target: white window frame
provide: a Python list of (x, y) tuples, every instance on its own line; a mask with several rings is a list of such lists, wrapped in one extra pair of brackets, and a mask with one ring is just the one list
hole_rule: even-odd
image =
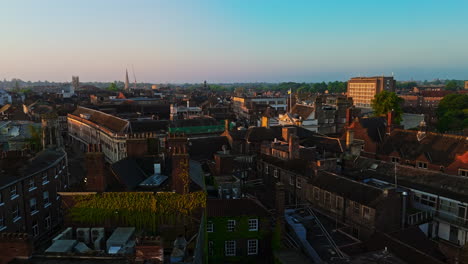
[(468, 177), (468, 169), (460, 169), (458, 170), (459, 172), (459, 176)]
[(10, 196), (11, 200), (12, 200), (18, 197), (19, 196), (17, 192), (17, 187), (16, 185), (12, 185), (10, 188)]
[(39, 226), (37, 221), (35, 221), (34, 223), (33, 221), (32, 229), (33, 233), (33, 237), (37, 237), (35, 236), (39, 235)]
[[(363, 206), (362, 207), (362, 217), (367, 220), (370, 220), (371, 209), (369, 207)], [(368, 213), (366, 215), (366, 211), (367, 209)]]
[(45, 218), (45, 226), (47, 230), (51, 228), (52, 225), (51, 216), (49, 212), (48, 214)]
[(301, 177), (296, 177), (296, 188), (301, 189), (302, 187), (302, 182), (300, 178)]
[(247, 241), (247, 251), (248, 255), (257, 255), (258, 253), (258, 240), (256, 239), (251, 239)]
[(236, 224), (236, 220), (228, 220), (227, 223), (227, 231), (229, 232), (233, 232), (235, 230)]
[(249, 231), (258, 231), (258, 219), (249, 219), (248, 222)]
[(42, 175), (42, 185), (45, 185), (49, 183), (49, 177), (47, 172), (44, 172)]
[(428, 164), (427, 162), (417, 161), (417, 167), (421, 169), (428, 169)]
[(207, 227), (206, 228), (207, 232), (212, 233), (210, 232), (214, 232), (214, 226), (212, 221), (208, 221), (207, 223)]
[(265, 166), (265, 174), (269, 174), (269, 167), (266, 163)]
[(48, 191), (44, 191), (43, 194), (44, 208), (48, 207), (48, 205), (49, 207), (51, 203), (50, 202), (50, 198), (49, 193)]
[(29, 188), (28, 190), (31, 191), (35, 190), (36, 189), (37, 189), (34, 177), (31, 177), (29, 180), (28, 184)]
[(236, 241), (234, 240), (227, 240), (229, 241), (225, 241), (225, 256), (236, 256)]
[(278, 178), (278, 169), (274, 169), (274, 174), (272, 175), (276, 178)]
[(289, 182), (289, 183), (292, 187), (294, 184), (294, 182), (293, 175), (290, 175)]
[(36, 198), (31, 198), (30, 201), (29, 205), (30, 207), (31, 215), (33, 215), (37, 213), (38, 213), (37, 200)]

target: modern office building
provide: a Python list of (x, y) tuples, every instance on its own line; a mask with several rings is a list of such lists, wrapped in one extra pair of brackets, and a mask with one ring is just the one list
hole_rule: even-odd
[(357, 77), (351, 78), (348, 82), (347, 96), (353, 98), (354, 105), (358, 107), (368, 108), (371, 107), (371, 101), (374, 97), (377, 94), (384, 90), (393, 91), (395, 90), (396, 82), (393, 77), (383, 77)]

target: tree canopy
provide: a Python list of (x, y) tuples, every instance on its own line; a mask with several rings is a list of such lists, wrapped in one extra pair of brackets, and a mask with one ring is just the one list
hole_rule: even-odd
[(437, 114), (438, 120), (437, 129), (441, 132), (445, 132), (451, 130), (456, 131), (468, 128), (468, 94), (449, 94), (442, 99), (439, 104), (437, 110)]
[(107, 90), (112, 91), (117, 91), (120, 89), (118, 88), (116, 83), (111, 83), (107, 89)]
[(398, 125), (402, 120), (402, 116), (403, 112), (401, 106), (404, 100), (395, 93), (385, 90), (375, 95), (371, 102), (371, 106), (374, 112), (374, 115), (377, 116), (385, 115), (389, 112), (393, 110), (395, 114), (395, 118), (394, 120)]

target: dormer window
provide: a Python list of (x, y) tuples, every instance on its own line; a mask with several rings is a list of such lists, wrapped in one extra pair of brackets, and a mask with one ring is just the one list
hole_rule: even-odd
[(417, 163), (417, 167), (421, 169), (426, 169), (428, 168), (428, 164), (425, 162), (418, 161)]
[(394, 163), (399, 163), (400, 162), (400, 158), (398, 157), (391, 157), (391, 162)]
[(459, 169), (459, 176), (463, 176), (468, 177), (468, 169)]

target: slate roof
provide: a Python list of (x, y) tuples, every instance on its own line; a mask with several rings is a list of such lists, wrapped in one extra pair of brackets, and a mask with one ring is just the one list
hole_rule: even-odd
[(261, 127), (250, 127), (247, 131), (246, 136), (245, 134), (245, 139), (250, 142), (261, 142), (265, 140), (273, 141), (276, 138), (278, 138), (278, 136), (271, 128)]
[(318, 188), (332, 192), (348, 198), (353, 201), (375, 208), (375, 207), (380, 200), (379, 198), (383, 195), (384, 190), (380, 189), (376, 187), (359, 182), (330, 172), (322, 171), (318, 171), (318, 175), (311, 179), (310, 183)]
[(381, 142), (383, 139), (385, 135), (387, 122), (385, 118), (383, 117), (373, 117), (371, 118), (360, 118), (359, 121), (362, 126), (363, 127), (367, 129), (367, 133), (370, 138), (375, 142)]
[(141, 133), (139, 132), (164, 132), (168, 130), (169, 122), (168, 120), (130, 120), (130, 124), (131, 130), (133, 132)]
[(307, 147), (315, 147), (320, 150), (324, 150), (335, 153), (343, 153), (344, 151), (345, 143), (340, 141), (342, 139), (315, 135), (312, 136), (305, 139), (300, 142), (301, 145)]
[(77, 108), (71, 115), (81, 118), (82, 113), (89, 116), (88, 120), (98, 125), (106, 128), (113, 132), (124, 132), (130, 122), (112, 115), (107, 114), (100, 111), (95, 110), (79, 106)]
[(253, 199), (241, 198), (243, 199), (207, 199), (207, 217), (231, 217), (250, 216), (267, 217), (270, 215), (266, 208)]
[[(449, 175), (441, 172), (414, 168), (407, 166), (397, 166), (397, 175), (398, 185), (401, 186), (439, 195), (456, 200), (468, 202), (468, 178), (466, 177)], [(357, 179), (374, 178), (391, 183), (393, 183), (395, 174), (394, 173), (395, 164), (388, 162), (380, 161), (361, 157), (356, 160), (356, 169), (348, 169), (344, 171), (346, 175), (348, 175)], [(370, 169), (371, 164), (377, 164), (377, 169)]]
[(118, 179), (120, 183), (126, 186), (130, 190), (134, 190), (142, 182), (148, 177), (143, 171), (138, 164), (135, 159), (127, 157), (119, 161), (112, 164), (111, 168), (115, 175)]
[(437, 164), (443, 166), (448, 166), (456, 159), (457, 155), (464, 155), (468, 150), (468, 141), (465, 137), (427, 132), (424, 137), (420, 136), (418, 141), (418, 131), (394, 129), (389, 136), (384, 140), (383, 144), (379, 149), (379, 153), (388, 155), (395, 151), (399, 154), (402, 159), (415, 160), (423, 154), (432, 164)]
[(311, 174), (312, 171), (309, 165), (311, 161), (309, 160), (299, 159), (289, 160), (285, 160), (272, 156), (263, 154), (259, 156), (262, 160), (270, 164), (298, 174), (306, 176)]
[(206, 137), (190, 138), (188, 141), (188, 151), (191, 158), (196, 160), (199, 159), (213, 159), (213, 155), (217, 152), (222, 150), (222, 146), (225, 145), (229, 150), (229, 142), (225, 136), (214, 136), (212, 137)]
[(312, 106), (297, 104), (293, 106), (293, 107), (291, 110), (291, 114), (293, 114), (293, 116), (297, 115), (297, 116), (302, 118), (304, 120), (308, 119), (308, 118), (314, 111), (314, 107)]

